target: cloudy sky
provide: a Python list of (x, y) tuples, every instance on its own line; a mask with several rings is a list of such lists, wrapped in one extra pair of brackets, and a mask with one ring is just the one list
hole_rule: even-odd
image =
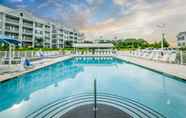
[[(112, 39), (115, 37), (122, 38), (134, 37), (135, 38), (143, 38), (148, 41), (159, 41), (161, 32), (166, 32), (167, 40), (173, 45), (175, 45), (176, 37), (177, 33), (182, 31), (186, 31), (186, 0), (0, 0), (0, 4), (2, 4), (12, 8), (22, 8), (26, 9), (30, 11), (34, 14), (38, 16), (45, 17), (63, 22), (66, 25), (75, 27), (79, 29), (86, 34), (88, 41), (104, 35), (105, 38)], [(164, 29), (158, 26), (163, 26), (164, 23), (165, 25)]]

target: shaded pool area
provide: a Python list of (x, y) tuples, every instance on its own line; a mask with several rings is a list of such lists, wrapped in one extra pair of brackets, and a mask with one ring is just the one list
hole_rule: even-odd
[[(86, 105), (80, 106), (68, 112), (60, 117), (61, 118), (95, 118), (95, 116), (96, 115), (96, 118), (131, 118), (133, 117), (128, 114), (122, 111), (121, 110), (114, 107), (102, 104), (98, 104), (99, 110), (98, 109), (97, 113), (98, 114), (94, 114), (93, 110), (92, 109), (94, 105), (92, 104), (88, 104), (90, 105)], [(84, 113), (86, 113), (86, 117), (85, 115)]]
[(0, 117), (7, 118), (22, 118), (27, 116), (50, 103), (53, 103), (57, 100), (72, 96), (94, 91), (93, 90), (93, 81), (95, 77), (97, 80), (97, 89), (99, 93), (105, 93), (126, 98), (134, 101), (145, 106), (145, 107), (153, 110), (166, 117), (171, 118), (184, 118), (186, 114), (186, 83), (164, 75), (148, 70), (115, 58), (111, 57), (75, 57), (70, 59), (41, 69), (21, 76), (9, 81), (0, 84)]

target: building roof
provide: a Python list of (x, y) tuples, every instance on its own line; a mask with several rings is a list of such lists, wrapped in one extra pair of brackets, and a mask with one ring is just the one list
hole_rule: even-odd
[(13, 38), (8, 37), (3, 35), (0, 35), (0, 42), (11, 44), (16, 45), (18, 45), (22, 42)]
[(77, 43), (73, 44), (73, 47), (78, 48), (112, 48), (113, 46), (113, 44), (109, 43)]

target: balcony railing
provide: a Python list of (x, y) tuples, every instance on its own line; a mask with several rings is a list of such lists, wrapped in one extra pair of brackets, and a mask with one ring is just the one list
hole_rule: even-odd
[(32, 39), (26, 38), (25, 38), (21, 40), (24, 40), (22, 41), (28, 42), (32, 42)]
[(23, 25), (24, 27), (33, 28), (33, 24), (23, 23)]
[(7, 19), (6, 18), (6, 22), (9, 22), (18, 24), (19, 22), (19, 20)]
[(17, 29), (5, 28), (5, 31), (15, 33), (19, 33), (19, 29)]
[(33, 35), (33, 32), (23, 32), (23, 34), (29, 35)]

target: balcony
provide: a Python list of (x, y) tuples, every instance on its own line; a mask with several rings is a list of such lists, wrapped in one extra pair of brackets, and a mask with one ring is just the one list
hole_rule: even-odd
[(43, 29), (43, 24), (37, 23), (36, 22), (35, 27), (38, 28)]
[(18, 25), (19, 25), (19, 20), (8, 19), (7, 18), (5, 22), (9, 24)]
[(37, 34), (36, 33), (35, 38), (43, 38), (43, 35)]
[(47, 39), (50, 39), (50, 36), (45, 35), (46, 40)]
[(32, 29), (24, 28), (23, 29), (23, 34), (32, 35), (33, 35), (33, 30)]
[(22, 41), (27, 42), (33, 42), (32, 39), (26, 38), (24, 39), (22, 39)]
[(50, 32), (50, 29), (46, 28), (45, 29), (46, 32)]
[(50, 40), (45, 40), (44, 43), (46, 43), (50, 44)]
[(19, 29), (6, 28), (5, 27), (5, 31), (8, 32), (13, 33), (17, 33), (18, 34), (19, 33)]
[(33, 33), (31, 32), (23, 32), (23, 34), (28, 35), (33, 35)]
[(6, 33), (4, 34), (8, 37), (9, 37), (13, 38), (18, 39), (18, 35), (17, 35), (13, 33), (4, 32)]
[(33, 28), (33, 24), (25, 23), (23, 23), (23, 27), (29, 28)]

